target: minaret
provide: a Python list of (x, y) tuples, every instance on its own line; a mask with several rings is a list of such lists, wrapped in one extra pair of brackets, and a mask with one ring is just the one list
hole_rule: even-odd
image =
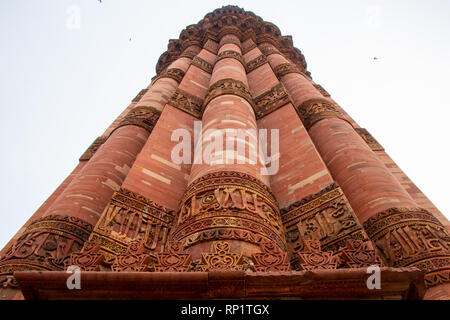
[[(156, 67), (156, 75), (148, 86), (140, 92), (102, 135), (98, 137), (81, 157), (78, 165), (0, 253), (0, 299), (26, 299), (17, 285), (26, 277), (36, 277), (37, 273), (23, 273), (19, 271), (51, 271), (57, 275), (71, 265), (79, 265), (84, 272), (144, 272), (215, 273), (223, 281), (229, 278), (229, 272), (276, 272), (285, 279), (296, 276), (303, 270), (333, 269), (338, 279), (343, 271), (376, 265), (393, 274), (406, 274), (393, 279), (409, 288), (404, 279), (415, 273), (413, 266), (424, 271), (424, 299), (448, 299), (450, 295), (450, 223), (392, 161), (379, 143), (344, 111), (323, 87), (313, 81), (302, 53), (294, 47), (291, 36), (283, 36), (277, 27), (252, 13), (234, 6), (228, 6), (213, 11), (197, 24), (189, 26), (181, 32), (179, 39), (169, 41), (168, 51), (161, 55)], [(397, 292), (395, 297), (404, 298), (409, 295)], [(323, 298), (333, 294), (324, 290)], [(258, 297), (271, 298), (270, 293)]]

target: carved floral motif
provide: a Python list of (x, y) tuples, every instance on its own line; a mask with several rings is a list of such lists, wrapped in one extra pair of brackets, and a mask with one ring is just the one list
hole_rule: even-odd
[(296, 109), (301, 119), (307, 130), (308, 130), (317, 122), (326, 118), (339, 118), (343, 120), (348, 121), (336, 105), (331, 102), (327, 100), (321, 99), (311, 99), (304, 102), (299, 106)]
[(143, 106), (139, 106), (130, 110), (128, 113), (114, 130), (116, 130), (122, 126), (133, 125), (141, 127), (145, 129), (150, 132), (152, 131), (158, 120), (160, 116), (161, 112), (153, 107)]
[(281, 248), (285, 247), (279, 213), (275, 198), (261, 182), (243, 173), (233, 172), (218, 172), (206, 175), (193, 182), (182, 199), (179, 213), (177, 226), (172, 235), (172, 240), (183, 241), (185, 246), (189, 246), (198, 241), (204, 241), (208, 234), (216, 234), (219, 230), (232, 229), (222, 233), (222, 238), (227, 235), (234, 238), (244, 236), (240, 240), (247, 241), (248, 236), (236, 230), (246, 231), (253, 235), (253, 240), (257, 234), (258, 236), (276, 241)]
[(129, 244), (126, 254), (121, 254), (117, 256), (114, 262), (111, 267), (111, 270), (117, 272), (138, 272), (147, 271), (149, 268), (148, 264), (150, 260), (150, 255), (144, 253), (144, 247), (140, 242), (134, 241)]
[(202, 271), (215, 271), (238, 270), (244, 270), (243, 259), (242, 254), (231, 253), (231, 246), (228, 242), (222, 241), (217, 241), (212, 243), (213, 253), (202, 254), (202, 260), (203, 264), (201, 267)]
[(223, 79), (216, 82), (210, 86), (208, 94), (204, 102), (203, 109), (207, 106), (210, 101), (217, 97), (221, 95), (230, 94), (242, 97), (253, 107), (253, 100), (251, 95), (249, 91), (244, 83), (238, 80), (232, 79)]
[(104, 262), (104, 257), (100, 250), (100, 245), (97, 243), (88, 241), (85, 242), (81, 252), (73, 253), (70, 255), (70, 259), (66, 263), (66, 268), (72, 265), (78, 266), (82, 271), (100, 271), (100, 265)]
[(191, 94), (181, 89), (177, 88), (171, 98), (169, 99), (168, 104), (169, 104), (194, 116), (198, 118), (201, 118), (202, 109), (203, 103), (202, 99)]
[(154, 267), (156, 272), (185, 272), (189, 271), (191, 259), (191, 255), (183, 252), (184, 247), (182, 242), (169, 241), (167, 247), (168, 252), (157, 253), (158, 264)]
[(287, 261), (287, 252), (281, 251), (274, 241), (264, 241), (260, 245), (262, 252), (253, 254), (252, 257), (254, 261), (254, 265), (253, 267), (255, 271), (267, 272), (276, 271), (289, 271), (290, 265)]
[(309, 240), (305, 242), (308, 251), (303, 251), (298, 253), (298, 258), (300, 262), (300, 266), (302, 270), (330, 269), (337, 269), (337, 263), (335, 258), (332, 252), (325, 252), (321, 251), (320, 241), (316, 240)]

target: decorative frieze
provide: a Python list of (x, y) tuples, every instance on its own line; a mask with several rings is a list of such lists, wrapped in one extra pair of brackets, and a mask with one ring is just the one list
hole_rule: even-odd
[(264, 240), (274, 240), (280, 248), (285, 249), (284, 233), (280, 219), (276, 200), (263, 184), (256, 179), (244, 173), (224, 171), (208, 174), (194, 181), (188, 189), (183, 198), (180, 206), (177, 226), (170, 238), (176, 241), (183, 241), (185, 248), (201, 242), (222, 239), (234, 239), (258, 244)]
[(379, 213), (365, 221), (363, 225), (368, 235), (379, 251), (384, 262), (388, 265), (394, 267), (417, 267), (427, 272), (425, 276), (425, 281), (428, 286), (432, 286), (446, 282), (450, 282), (450, 235), (444, 226), (431, 214), (427, 211), (421, 208), (413, 208), (399, 207), (389, 209)]
[(130, 110), (128, 113), (114, 130), (116, 130), (123, 126), (132, 125), (137, 126), (143, 128), (149, 132), (151, 132), (156, 124), (156, 123), (160, 116), (161, 112), (153, 107), (143, 106), (139, 106)]
[(281, 251), (274, 241), (266, 241), (259, 244), (262, 252), (253, 254), (252, 257), (254, 262), (253, 269), (256, 271), (264, 272), (283, 271), (289, 271), (290, 265), (287, 261), (287, 252)]
[(300, 266), (301, 270), (331, 269), (337, 269), (337, 264), (336, 259), (332, 252), (329, 251), (325, 252), (321, 250), (321, 245), (320, 241), (316, 240), (309, 240), (305, 243), (307, 250), (297, 253), (300, 262)]
[(191, 94), (179, 88), (177, 88), (171, 98), (169, 99), (168, 104), (169, 104), (197, 118), (201, 118), (202, 111), (202, 107), (204, 103), (202, 99)]
[(144, 247), (140, 242), (134, 241), (129, 244), (129, 245), (125, 254), (121, 254), (117, 256), (114, 262), (111, 267), (111, 270), (117, 272), (141, 272), (149, 270), (150, 255), (144, 253)]
[(79, 159), (79, 161), (86, 161), (90, 160), (95, 153), (100, 147), (107, 139), (109, 137), (103, 136), (99, 137), (98, 136), (95, 140), (88, 148)]
[[(333, 183), (328, 187), (313, 195), (308, 196), (297, 202), (292, 204), (288, 207), (281, 210), (281, 215), (284, 226), (286, 230), (286, 239), (290, 253), (304, 251), (306, 247), (306, 241), (311, 240), (317, 240), (321, 242), (321, 246), (326, 250), (336, 252), (341, 248), (346, 246), (348, 239), (369, 241), (368, 238), (358, 221), (343, 192), (337, 184)], [(298, 268), (298, 262), (295, 255), (291, 255), (291, 263), (294, 269)]]
[(212, 74), (213, 68), (213, 64), (212, 64), (207, 61), (203, 59), (198, 56), (195, 56), (191, 62), (191, 65), (193, 65), (210, 74)]
[(274, 111), (285, 104), (289, 101), (289, 97), (283, 85), (279, 83), (268, 91), (263, 93), (254, 99), (255, 109), (255, 114), (257, 119), (259, 119), (270, 113)]
[(192, 50), (188, 50), (184, 52), (178, 57), (182, 58), (180, 57), (186, 57), (192, 59), (200, 52), (197, 52)]
[(243, 57), (240, 53), (233, 50), (225, 50), (218, 54), (218, 55), (215, 62), (216, 63), (221, 60), (223, 59), (230, 58), (235, 59), (241, 63), (244, 68), (246, 68), (246, 65)]
[(72, 253), (69, 260), (64, 264), (66, 268), (73, 265), (79, 267), (83, 271), (101, 271), (101, 265), (104, 260), (104, 255), (100, 251), (100, 246), (98, 243), (87, 241), (89, 242), (85, 242), (81, 252)]
[(373, 138), (373, 137), (366, 129), (362, 128), (355, 128), (356, 131), (367, 144), (373, 151), (384, 151), (384, 148), (378, 143), (376, 139)]
[(185, 73), (182, 69), (176, 68), (170, 68), (172, 69), (167, 69), (162, 72), (158, 75), (156, 77), (152, 78), (152, 83), (153, 83), (159, 79), (164, 78), (169, 78), (173, 79), (179, 83), (181, 83), (182, 80), (185, 74)]
[(212, 243), (212, 253), (202, 253), (202, 263), (201, 267), (202, 271), (218, 271), (239, 270), (244, 270), (243, 258), (242, 254), (231, 253), (231, 246), (228, 242), (224, 241), (217, 241)]
[[(117, 255), (126, 253), (127, 248), (132, 241), (142, 242), (145, 253), (149, 253), (153, 254), (162, 251), (165, 245), (174, 217), (174, 212), (165, 208), (146, 198), (123, 188), (113, 194), (112, 199), (103, 212), (92, 233), (90, 240), (100, 243), (102, 252), (105, 253), (106, 263), (113, 263)], [(152, 262), (156, 261), (153, 255)]]
[(249, 73), (261, 66), (268, 62), (266, 56), (262, 55), (260, 55), (260, 56), (250, 61), (246, 64), (246, 72)]
[(272, 54), (282, 54), (279, 51), (279, 50), (272, 46), (260, 46), (259, 48), (263, 54), (264, 55), (267, 57)]
[(239, 96), (247, 101), (252, 107), (254, 106), (253, 101), (251, 94), (244, 83), (241, 81), (233, 79), (223, 79), (216, 82), (210, 86), (208, 94), (204, 102), (203, 109), (207, 106), (210, 101), (217, 97), (221, 95), (230, 94), (234, 95)]
[(15, 271), (34, 270), (63, 270), (65, 262), (69, 259), (71, 253), (80, 251), (84, 243), (92, 232), (93, 226), (80, 219), (66, 216), (50, 215), (37, 220), (30, 224), (24, 232), (10, 248), (5, 253), (0, 259), (0, 275), (11, 274)]
[(336, 105), (331, 102), (327, 100), (321, 99), (311, 99), (304, 102), (299, 106), (295, 107), (301, 119), (307, 130), (308, 130), (317, 122), (326, 118), (339, 118), (343, 120), (347, 121), (345, 116), (339, 109)]
[(298, 73), (303, 74), (299, 68), (295, 65), (291, 63), (282, 63), (273, 68), (273, 70), (277, 78), (281, 81), (281, 78), (285, 75), (291, 73)]

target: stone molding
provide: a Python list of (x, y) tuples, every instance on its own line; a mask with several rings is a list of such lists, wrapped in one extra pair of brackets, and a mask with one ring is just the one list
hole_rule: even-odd
[(424, 209), (416, 207), (394, 207), (381, 212), (365, 221), (363, 225), (368, 235), (377, 248), (384, 263), (393, 267), (415, 267), (426, 271), (425, 282), (426, 286), (432, 286), (450, 282), (450, 235), (444, 226), (430, 213)]
[(138, 194), (122, 188), (113, 194), (112, 198), (104, 210), (91, 235), (89, 240), (100, 244), (101, 250), (105, 256), (105, 263), (109, 264), (113, 263), (117, 255), (121, 254), (125, 254), (130, 243), (137, 241), (142, 243), (145, 253), (153, 254), (152, 258), (155, 263), (154, 253), (162, 251), (166, 243), (174, 218), (174, 212)]
[(253, 108), (254, 106), (253, 100), (250, 92), (247, 88), (245, 84), (241, 81), (229, 78), (225, 79), (219, 80), (210, 86), (209, 90), (204, 102), (203, 107), (203, 112), (211, 100), (222, 95), (229, 94), (238, 96), (246, 100)]
[[(152, 78), (152, 83), (153, 83), (162, 78), (169, 78), (174, 79), (177, 83), (181, 83), (182, 80), (185, 75), (185, 73), (182, 69), (176, 68), (171, 68), (162, 72), (158, 75)], [(193, 59), (195, 57), (194, 55)]]
[(92, 225), (80, 219), (67, 216), (51, 215), (41, 218), (31, 223), (24, 232), (11, 246), (0, 259), (0, 275), (11, 274), (15, 271), (30, 270), (63, 270), (65, 262), (70, 258), (70, 254), (81, 250), (85, 241), (87, 241), (93, 229)]
[(273, 68), (273, 70), (277, 78), (281, 81), (282, 77), (290, 73), (298, 73), (302, 75), (304, 75), (304, 73), (296, 66), (290, 63), (281, 63)]
[(246, 64), (246, 72), (249, 73), (261, 66), (268, 62), (266, 56), (264, 55), (260, 55), (260, 56), (250, 61)]
[(196, 56), (192, 59), (191, 64), (192, 65), (193, 65), (208, 73), (208, 74), (212, 74), (213, 68), (213, 64), (212, 64), (207, 61), (203, 59), (198, 56)]
[(204, 100), (185, 91), (179, 88), (177, 88), (172, 96), (167, 103), (199, 119), (201, 119), (202, 112), (202, 108), (204, 103)]
[(183, 242), (184, 246), (188, 247), (201, 242), (217, 240), (238, 240), (258, 244), (262, 241), (273, 240), (282, 250), (286, 247), (283, 230), (276, 201), (272, 194), (262, 182), (244, 173), (229, 171), (223, 171), (208, 174), (194, 181), (189, 187), (182, 199), (180, 205), (177, 225), (171, 236), (171, 240)]
[(255, 109), (255, 113), (257, 120), (276, 110), (280, 107), (284, 105), (289, 102), (289, 97), (283, 85), (280, 83), (275, 86), (267, 91), (258, 96), (254, 99)]
[(316, 99), (311, 99), (304, 102), (300, 105), (296, 107), (297, 112), (299, 115), (306, 129), (309, 130), (315, 123), (327, 118), (338, 118), (343, 120), (351, 124), (345, 116), (339, 109), (337, 105), (330, 101), (324, 99), (318, 98), (314, 98)]

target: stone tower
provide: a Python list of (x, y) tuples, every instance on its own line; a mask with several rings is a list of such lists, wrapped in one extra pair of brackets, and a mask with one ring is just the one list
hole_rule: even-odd
[[(0, 298), (5, 299), (26, 299), (171, 298), (303, 298), (308, 299), (345, 298), (450, 299), (450, 251), (449, 222), (398, 167), (366, 129), (359, 127), (323, 87), (313, 81), (302, 53), (294, 47), (291, 36), (283, 36), (276, 26), (241, 8), (228, 6), (209, 13), (198, 23), (183, 30), (177, 40), (171, 40), (157, 63), (155, 77), (80, 158), (77, 166), (0, 253)], [(68, 270), (81, 270), (82, 290), (68, 289)], [(368, 268), (378, 268), (382, 289), (370, 289), (367, 284)]]

